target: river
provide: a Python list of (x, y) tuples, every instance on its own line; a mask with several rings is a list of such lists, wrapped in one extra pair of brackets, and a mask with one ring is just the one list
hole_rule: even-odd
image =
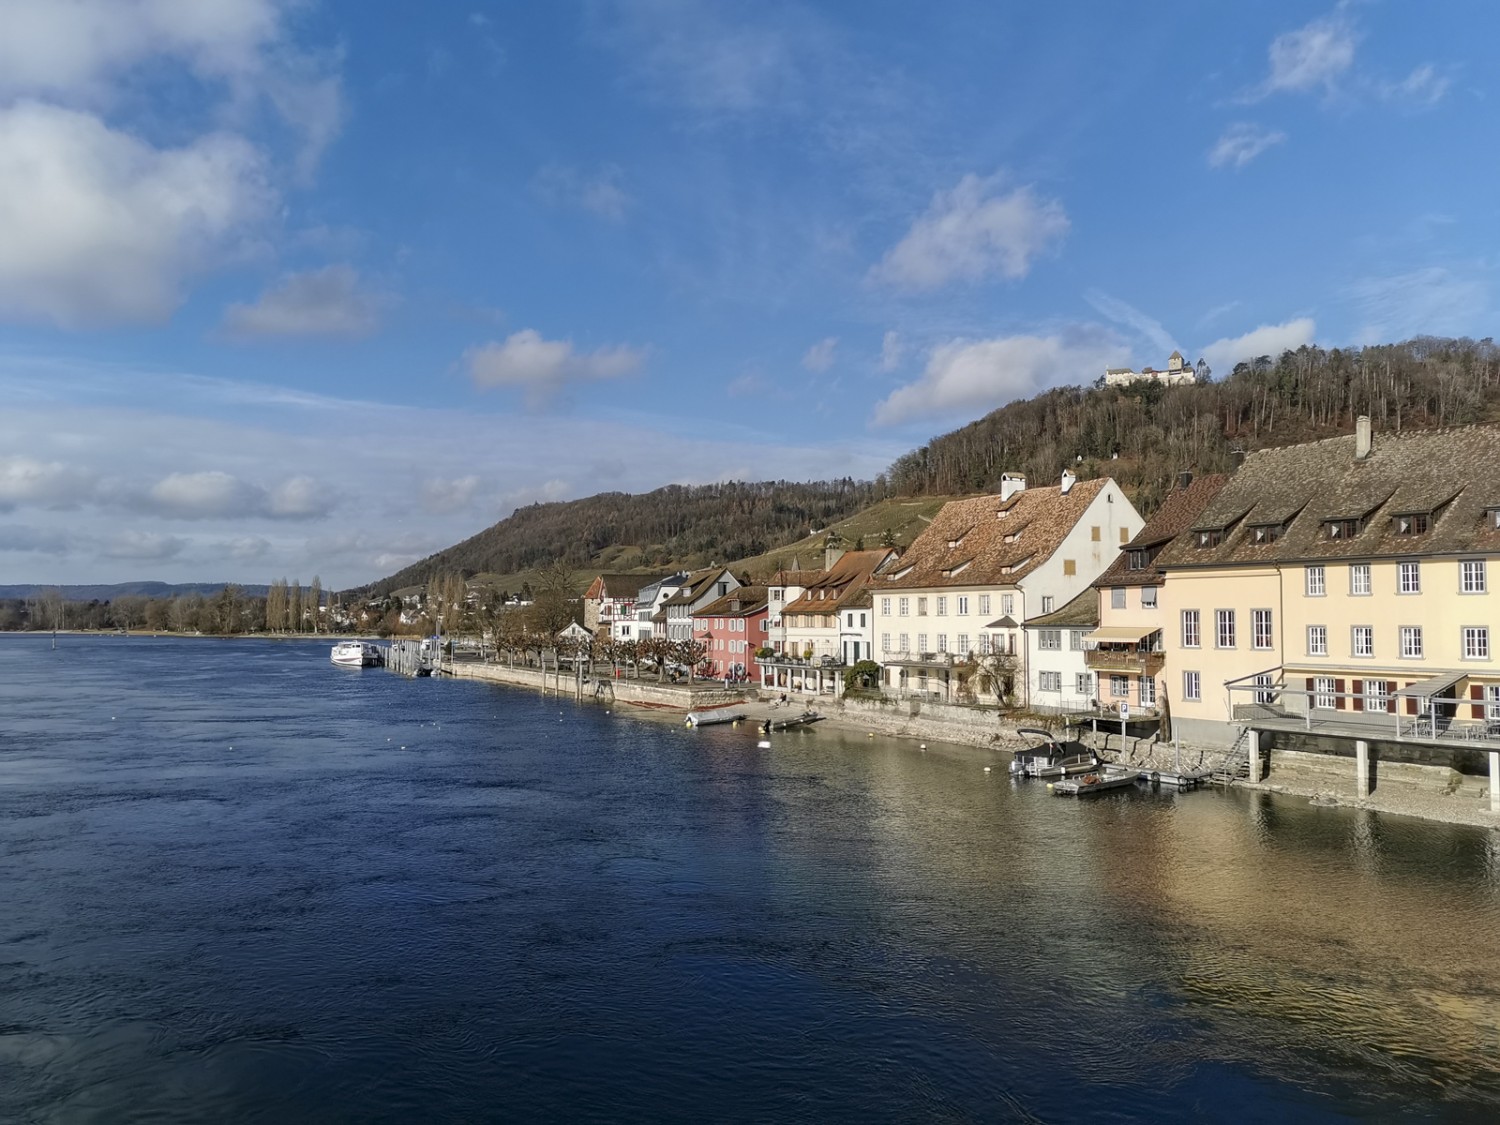
[(1078, 803), (1008, 779), (1003, 754), (814, 728), (777, 735), (768, 751), (743, 727), (693, 730), (510, 688), (333, 668), (326, 643), (98, 637), (0, 637), (0, 1119), (7, 1122), (816, 1121), (1166, 1121), (1491, 1120), (1500, 1114), (1500, 834), (1247, 793), (1121, 794)]

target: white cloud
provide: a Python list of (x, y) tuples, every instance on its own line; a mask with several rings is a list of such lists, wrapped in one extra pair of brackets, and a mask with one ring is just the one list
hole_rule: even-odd
[(880, 365), (881, 371), (890, 372), (900, 366), (904, 353), (904, 346), (898, 333), (892, 329), (883, 334)]
[(472, 504), (481, 485), (481, 479), (476, 475), (467, 475), (456, 478), (431, 478), (423, 482), (422, 489), (423, 502), (431, 510), (441, 512), (453, 512), (467, 508)]
[(1361, 279), (1345, 291), (1361, 318), (1354, 342), (1362, 344), (1392, 343), (1422, 334), (1459, 335), (1489, 333), (1489, 283), (1475, 272), (1460, 273), (1443, 266), (1430, 266), (1402, 274)]
[(1111, 321), (1129, 327), (1150, 345), (1155, 352), (1159, 354), (1158, 359), (1163, 360), (1174, 351), (1180, 350), (1173, 337), (1160, 322), (1126, 302), (1099, 290), (1089, 290), (1084, 297), (1094, 308)]
[(21, 506), (34, 506), (60, 509), (76, 507), (91, 498), (98, 484), (97, 474), (79, 467), (59, 462), (43, 462), (24, 456), (2, 456), (0, 460), (0, 511), (10, 511)]
[(492, 342), (468, 350), (463, 357), (473, 381), (480, 387), (511, 386), (525, 388), (533, 403), (543, 402), (567, 382), (618, 378), (638, 370), (645, 358), (644, 350), (623, 345), (601, 348), (591, 352), (577, 352), (571, 341), (548, 341), (532, 328), (513, 333), (502, 343)]
[(273, 518), (296, 520), (309, 519), (327, 514), (332, 509), (335, 496), (331, 490), (322, 486), (311, 476), (297, 474), (271, 489), (267, 497), (263, 513)]
[(158, 322), (169, 316), (181, 300), (181, 286), (190, 275), (215, 263), (269, 208), (271, 197), (257, 152), (240, 137), (212, 134), (183, 148), (159, 150), (110, 128), (91, 115), (25, 101), (0, 112), (0, 316), (49, 321), (67, 327), (116, 322)]
[(766, 381), (757, 371), (746, 371), (730, 381), (726, 388), (726, 394), (733, 398), (756, 396), (767, 392), (770, 388)]
[(219, 546), (219, 550), (238, 562), (250, 562), (262, 560), (270, 554), (272, 545), (266, 538), (258, 536), (238, 536)]
[(579, 208), (606, 219), (621, 221), (634, 201), (621, 185), (623, 170), (615, 164), (606, 164), (594, 173), (586, 173), (578, 169), (557, 165), (548, 165), (539, 170), (533, 181), (533, 190), (540, 198), (553, 205)]
[(1315, 330), (1313, 318), (1296, 318), (1278, 325), (1262, 325), (1238, 337), (1218, 339), (1203, 348), (1200, 355), (1220, 378), (1230, 373), (1235, 365), (1267, 354), (1274, 359), (1282, 352), (1313, 343)]
[(322, 336), (352, 338), (368, 335), (377, 329), (380, 311), (389, 303), (389, 297), (361, 290), (358, 272), (346, 265), (333, 265), (322, 269), (287, 275), (276, 286), (265, 290), (254, 304), (231, 304), (224, 316), (224, 328), (231, 336), (241, 339), (268, 337), (305, 337)]
[(170, 559), (181, 553), (187, 544), (184, 540), (170, 535), (134, 530), (126, 530), (113, 535), (104, 545), (102, 553), (105, 557), (120, 560), (133, 560), (158, 562)]
[(1417, 67), (1404, 79), (1398, 82), (1379, 84), (1378, 91), (1385, 100), (1419, 108), (1430, 107), (1443, 99), (1451, 85), (1451, 79), (1446, 75), (1440, 74), (1432, 64), (1424, 64)]
[(997, 275), (1013, 281), (1028, 274), (1034, 258), (1052, 248), (1067, 232), (1070, 224), (1060, 202), (1039, 198), (1029, 185), (1000, 193), (1000, 176), (984, 178), (968, 173), (952, 190), (936, 192), (927, 211), (914, 222), (910, 230), (871, 272), (872, 278), (906, 289), (932, 289), (956, 280), (973, 282)]
[(976, 340), (955, 339), (934, 349), (919, 380), (898, 389), (876, 407), (874, 421), (885, 426), (928, 416), (966, 412), (983, 413), (1044, 388), (1068, 382), (1086, 384), (1097, 378), (1120, 352), (1120, 341), (1111, 333), (1096, 326), (1084, 326), (1068, 333), (1044, 336), (1024, 335)]
[(262, 491), (221, 470), (190, 473), (174, 473), (160, 480), (148, 490), (145, 499), (150, 510), (165, 517), (184, 519), (205, 519), (250, 514), (261, 507), (263, 496)]
[(1319, 88), (1331, 90), (1337, 81), (1354, 63), (1357, 38), (1353, 24), (1338, 13), (1329, 17), (1312, 21), (1303, 27), (1276, 37), (1269, 49), (1269, 72), (1256, 96), (1262, 97), (1279, 92), (1304, 92)]
[(803, 367), (810, 372), (821, 373), (828, 371), (834, 365), (839, 339), (831, 336), (825, 338), (810, 346), (804, 354), (801, 361)]
[(1207, 154), (1207, 162), (1211, 168), (1232, 167), (1238, 170), (1272, 147), (1285, 141), (1288, 137), (1284, 132), (1270, 129), (1251, 123), (1230, 124)]

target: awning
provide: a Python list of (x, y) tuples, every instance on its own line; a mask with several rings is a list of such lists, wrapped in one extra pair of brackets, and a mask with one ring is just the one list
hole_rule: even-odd
[(1436, 696), (1465, 678), (1467, 672), (1446, 672), (1409, 685), (1396, 692), (1397, 697), (1428, 698)]
[(1084, 636), (1084, 642), (1107, 643), (1138, 643), (1148, 636), (1161, 631), (1161, 626), (1111, 626), (1097, 628)]

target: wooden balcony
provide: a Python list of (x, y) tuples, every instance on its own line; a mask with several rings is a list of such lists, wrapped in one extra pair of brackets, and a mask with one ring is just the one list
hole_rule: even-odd
[(1163, 669), (1165, 656), (1164, 652), (1103, 649), (1085, 650), (1085, 666), (1100, 671), (1156, 676)]

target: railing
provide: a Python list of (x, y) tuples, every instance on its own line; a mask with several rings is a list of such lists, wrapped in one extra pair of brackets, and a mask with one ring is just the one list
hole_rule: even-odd
[(1164, 665), (1165, 654), (1161, 652), (1144, 652), (1092, 649), (1084, 651), (1085, 666), (1094, 669), (1144, 673), (1154, 675), (1161, 671)]

